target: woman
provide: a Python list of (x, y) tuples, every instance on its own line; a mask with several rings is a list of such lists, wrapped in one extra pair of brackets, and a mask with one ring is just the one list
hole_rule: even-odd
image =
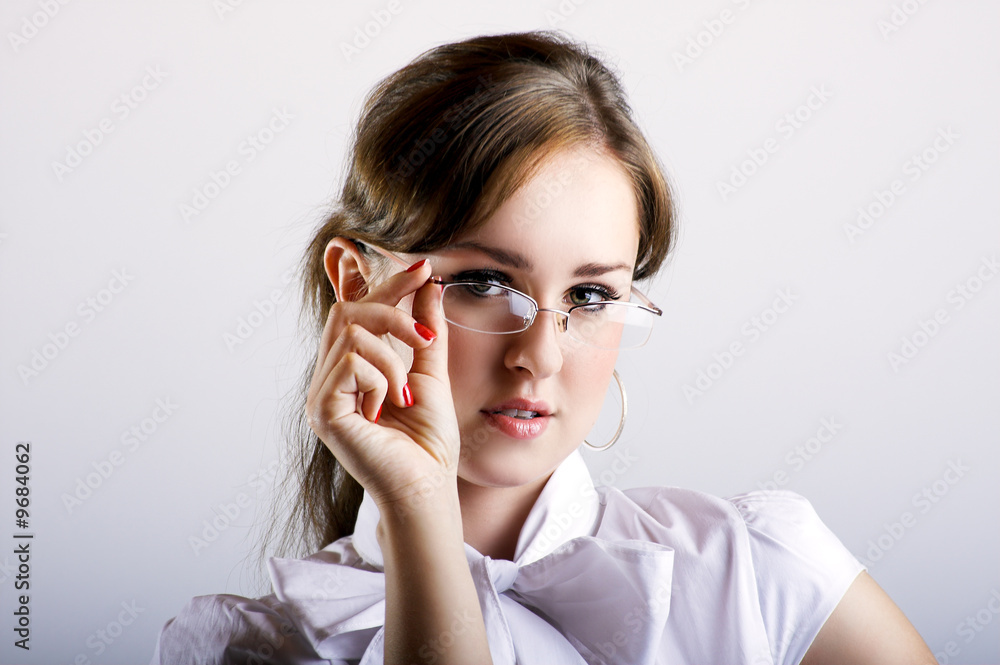
[(273, 594), (257, 600), (228, 596), (196, 597), (161, 633), (154, 662), (411, 663), (934, 663), (933, 657), (913, 627), (799, 495), (788, 492), (753, 492), (726, 500), (675, 488), (595, 489), (578, 451), (591, 430), (611, 379), (619, 349), (642, 345), (660, 312), (634, 285), (658, 269), (671, 245), (674, 228), (671, 195), (656, 159), (634, 122), (617, 79), (582, 47), (549, 32), (479, 37), (430, 50), (377, 86), (363, 110), (340, 205), (317, 232), (305, 256), (305, 293), (316, 317), (319, 348), (302, 411), (309, 432), (297, 515), (319, 552), (304, 559), (271, 559)]

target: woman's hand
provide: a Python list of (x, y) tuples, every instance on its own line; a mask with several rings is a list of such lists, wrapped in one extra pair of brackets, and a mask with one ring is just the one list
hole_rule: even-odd
[[(336, 302), (331, 308), (319, 347), (317, 362), (306, 403), (308, 423), (346, 469), (369, 492), (382, 509), (412, 506), (440, 488), (454, 487), (460, 452), (459, 435), (449, 381), (447, 354), (447, 324), (440, 313), (440, 286), (427, 282), (432, 270), (425, 260), (406, 271), (395, 274), (356, 301)], [(388, 334), (413, 348), (413, 363), (408, 375), (401, 357), (381, 335)], [(410, 293), (414, 293), (413, 317), (395, 306)]]
[[(456, 483), (460, 443), (448, 372), (447, 324), (440, 313), (441, 286), (426, 282), (432, 271), (426, 261), (393, 276), (356, 301), (334, 303), (325, 327), (306, 404), (309, 424), (347, 470), (376, 499), (381, 515), (376, 534), (384, 559), (386, 594), (384, 662), (411, 662), (444, 634), (453, 634), (455, 616), (472, 618), (441, 654), (442, 662), (491, 663), (489, 647), (478, 598), (466, 557)], [(380, 336), (388, 333), (413, 349), (413, 362), (409, 374), (397, 352)], [(410, 293), (414, 293), (412, 316), (395, 306)], [(438, 336), (430, 341), (421, 335), (419, 323)], [(415, 566), (422, 575), (411, 574)]]

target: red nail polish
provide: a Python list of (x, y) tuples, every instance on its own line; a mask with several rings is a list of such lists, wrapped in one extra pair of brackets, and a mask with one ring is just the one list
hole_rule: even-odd
[(424, 339), (428, 341), (432, 341), (436, 338), (436, 334), (428, 328), (420, 323), (419, 322), (415, 322), (414, 326), (417, 333)]
[(408, 383), (403, 385), (403, 392), (404, 402), (408, 407), (413, 406), (414, 402)]
[(382, 410), (382, 405), (381, 404), (374, 419), (373, 423), (377, 423), (380, 417)]
[(427, 258), (421, 260), (407, 268), (406, 272), (412, 272), (418, 270), (427, 262)]

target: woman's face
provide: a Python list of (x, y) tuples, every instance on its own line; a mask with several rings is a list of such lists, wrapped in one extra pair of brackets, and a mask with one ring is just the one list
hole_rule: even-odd
[[(565, 309), (588, 300), (628, 299), (638, 247), (638, 217), (633, 187), (617, 161), (588, 147), (558, 152), (478, 230), (457, 239), (454, 244), (430, 254), (433, 273), (447, 280), (466, 279), (492, 281), (512, 287), (536, 299), (540, 308)], [(618, 353), (580, 344), (558, 329), (560, 315), (540, 311), (530, 329), (516, 334), (490, 335), (449, 325), (449, 374), (462, 441), (462, 452), (458, 474), (465, 482), (492, 487), (517, 487), (544, 478), (582, 442), (598, 418)], [(512, 408), (543, 413), (507, 415), (496, 412)]]

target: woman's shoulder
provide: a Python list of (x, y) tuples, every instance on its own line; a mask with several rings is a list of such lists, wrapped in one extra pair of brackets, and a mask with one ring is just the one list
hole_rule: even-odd
[[(745, 501), (742, 497), (749, 497), (757, 493), (750, 493), (727, 499), (701, 491), (673, 486), (648, 486), (622, 490), (614, 487), (602, 486), (597, 489), (603, 508), (601, 528), (617, 530), (620, 523), (628, 529), (635, 529), (641, 534), (645, 532), (649, 535), (659, 532), (668, 533), (675, 538), (708, 530), (717, 534), (724, 533), (731, 535), (743, 532), (747, 529), (746, 517), (757, 511), (782, 510), (777, 503), (764, 496), (762, 502)], [(809, 502), (799, 495), (793, 494), (792, 501)]]
[[(648, 487), (625, 490), (601, 488), (604, 512), (598, 533), (607, 537), (640, 539), (655, 542), (675, 550), (675, 603), (685, 606), (682, 611), (707, 623), (723, 624), (736, 613), (741, 618), (728, 629), (731, 634), (740, 634), (758, 621), (775, 662), (798, 662), (844, 593), (864, 567), (822, 521), (809, 500), (800, 494), (785, 490), (757, 490), (725, 498), (678, 487)], [(681, 643), (686, 637), (678, 635), (669, 637)]]
[(787, 490), (756, 490), (724, 498), (696, 490), (667, 486), (620, 489), (605, 487), (598, 488), (604, 508), (599, 529), (607, 534), (650, 540), (682, 550), (696, 549), (703, 554), (710, 546), (731, 551), (737, 541), (746, 545), (755, 565), (762, 566), (781, 556), (797, 558), (802, 557), (819, 565), (832, 564), (858, 572), (861, 566), (820, 518), (810, 501), (799, 493)]
[(738, 532), (753, 530), (781, 530), (786, 537), (795, 537), (803, 526), (815, 526), (823, 524), (810, 501), (802, 495), (788, 490), (755, 490), (725, 498), (696, 490), (672, 486), (651, 486), (621, 490), (611, 487), (599, 487), (598, 491), (605, 508), (605, 519), (632, 513), (640, 516), (640, 521), (651, 520), (666, 527), (687, 527)]

